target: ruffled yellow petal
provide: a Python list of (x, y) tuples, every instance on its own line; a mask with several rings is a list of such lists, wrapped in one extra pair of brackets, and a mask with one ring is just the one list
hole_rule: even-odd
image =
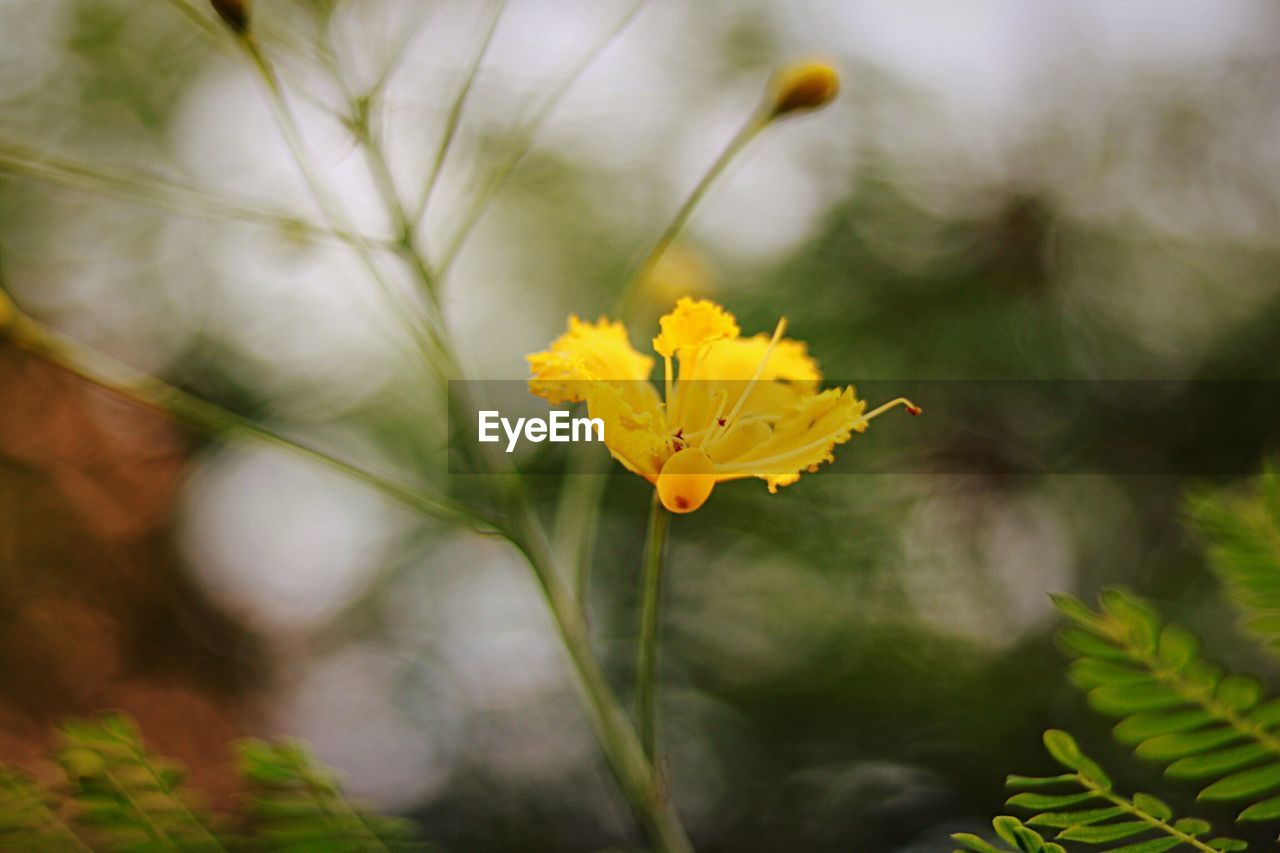
[[(769, 352), (770, 338), (763, 334), (747, 339), (721, 340), (708, 345), (681, 361), (680, 378), (675, 390), (678, 399), (672, 407), (671, 421), (675, 428), (694, 433), (710, 425), (715, 417), (733, 411), (750, 384), (749, 396), (739, 411), (739, 417), (767, 414), (779, 415), (805, 397), (815, 392), (821, 377), (817, 364), (808, 354), (805, 343), (781, 338)], [(759, 378), (752, 386), (749, 382), (763, 362)]]
[(803, 471), (814, 472), (821, 463), (833, 461), (832, 448), (850, 439), (853, 432), (862, 432), (867, 428), (866, 403), (856, 397), (852, 387), (841, 389), (832, 389), (807, 397), (784, 414), (773, 426), (771, 434), (767, 439), (752, 445), (737, 457), (716, 459), (717, 475), (741, 476), (746, 475), (760, 477), (768, 483), (770, 491), (795, 482)]
[(566, 333), (555, 340), (547, 350), (527, 356), (532, 373), (529, 385), (531, 392), (555, 404), (583, 401), (592, 380), (625, 380), (630, 383), (638, 383), (649, 378), (654, 359), (637, 351), (631, 345), (624, 324), (602, 318), (595, 323), (585, 322), (571, 315)]
[(653, 339), (653, 348), (661, 355), (669, 358), (681, 351), (728, 338), (736, 338), (741, 333), (734, 317), (720, 306), (708, 300), (694, 300), (686, 297), (679, 300), (674, 310), (660, 319), (660, 334)]
[[(682, 361), (680, 378), (695, 380), (751, 380), (769, 348), (770, 336), (765, 333), (750, 337), (714, 342), (694, 359)], [(815, 360), (809, 356), (806, 346), (803, 342), (782, 338), (774, 347), (760, 375), (760, 380), (784, 380), (812, 388), (821, 380), (821, 373)]]
[(605, 443), (613, 456), (627, 468), (651, 481), (656, 479), (665, 461), (672, 453), (660, 399), (654, 387), (646, 381), (618, 382), (591, 381), (586, 387), (586, 397), (589, 417), (603, 419)]

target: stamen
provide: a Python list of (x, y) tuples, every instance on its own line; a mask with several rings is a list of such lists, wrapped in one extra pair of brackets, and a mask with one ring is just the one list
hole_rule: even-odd
[[(818, 448), (831, 441), (847, 428), (846, 424), (819, 439), (808, 443), (798, 448), (761, 459), (755, 459), (717, 465), (717, 471), (725, 473), (750, 471), (757, 473), (790, 457), (799, 456)], [(864, 415), (863, 420), (868, 421), (901, 404), (910, 415), (919, 415), (923, 410), (905, 398), (897, 398)]]
[(730, 430), (735, 419), (745, 405), (748, 398), (763, 373), (772, 354), (785, 331), (787, 321), (783, 316), (779, 321), (768, 345), (752, 377), (729, 414), (723, 419), (719, 417), (721, 412), (717, 411), (717, 427), (703, 445), (704, 449), (708, 448), (724, 437)]
[(673, 368), (671, 356), (664, 356), (664, 374), (665, 386), (664, 401), (668, 409), (671, 407), (673, 396)]
[(903, 397), (899, 397), (878, 407), (864, 416), (865, 421), (869, 421), (900, 405), (904, 407), (907, 413), (913, 416), (917, 416), (922, 413), (922, 409), (914, 404), (908, 399)]
[[(722, 388), (716, 391), (716, 397), (720, 398), (713, 418), (717, 425), (724, 421), (722, 414), (728, 399), (728, 394), (726, 389)], [(710, 435), (717, 426), (709, 426), (705, 428), (689, 434), (688, 438), (691, 440), (695, 437), (700, 437), (705, 434)]]
[[(838, 436), (849, 427), (844, 423), (840, 427), (818, 439), (799, 447), (768, 457), (729, 463), (723, 463), (717, 466), (717, 473), (748, 472), (754, 474), (769, 473), (768, 468), (791, 457), (799, 456), (832, 442)], [(789, 473), (780, 469), (777, 473)]]
[(682, 359), (680, 367), (680, 376), (675, 385), (675, 399), (670, 408), (669, 423), (673, 424), (681, 422), (684, 416), (687, 383), (691, 377), (696, 375), (697, 367), (710, 346), (705, 344), (698, 347), (690, 356), (687, 363)]

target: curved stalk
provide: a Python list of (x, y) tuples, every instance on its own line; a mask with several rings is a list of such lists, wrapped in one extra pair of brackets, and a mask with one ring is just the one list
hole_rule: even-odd
[(470, 527), (493, 528), (493, 523), (452, 502), (408, 485), (382, 477), (324, 452), (303, 444), (240, 415), (187, 393), (178, 388), (114, 360), (104, 354), (58, 335), (28, 316), (18, 313), (9, 329), (0, 331), (0, 338), (7, 333), (18, 346), (41, 356), (77, 376), (131, 401), (159, 410), (192, 427), (211, 435), (239, 437), (289, 451), (362, 483), (417, 512)]
[[(199, 216), (215, 220), (253, 223), (310, 236), (330, 238), (352, 243), (357, 239), (353, 234), (311, 222), (299, 215), (248, 200), (213, 195), (195, 186), (172, 179), (128, 170), (99, 167), (55, 156), (0, 138), (0, 170), (35, 180), (46, 181), (84, 192), (114, 197), (184, 216)], [(362, 239), (381, 250), (389, 247), (384, 238), (366, 235)]]
[(414, 210), (413, 221), (418, 222), (424, 217), (459, 128), (463, 111), (484, 60), (493, 41), (498, 25), (506, 6), (507, 0), (496, 0), (487, 29), (467, 71), (463, 84), (454, 99), (447, 116), (444, 131), (423, 190)]
[(660, 608), (667, 536), (671, 516), (662, 506), (655, 488), (651, 506), (645, 550), (642, 583), (640, 631), (637, 658), (635, 695), (637, 722), (642, 749), (652, 763), (656, 755), (656, 693), (660, 624)]
[(489, 178), (463, 215), (448, 244), (439, 257), (438, 271), (441, 275), (451, 266), (478, 222), (488, 208), (489, 203), (531, 149), (538, 132), (556, 109), (567, 93), (605, 51), (631, 24), (649, 0), (637, 0), (614, 27), (562, 80), (540, 103), (534, 111), (533, 116), (519, 133), (515, 142), (502, 163), (490, 173)]
[(686, 198), (663, 233), (659, 237), (639, 267), (636, 273), (629, 278), (617, 300), (614, 314), (624, 316), (632, 312), (641, 287), (655, 267), (683, 229), (697, 206), (705, 197), (710, 188), (737, 156), (770, 122), (770, 116), (764, 108), (758, 108), (731, 139)]
[(590, 645), (587, 627), (578, 604), (560, 572), (544, 531), (526, 502), (513, 507), (512, 539), (528, 559), (539, 581), (586, 700), (588, 716), (609, 766), (642, 829), (657, 850), (681, 853), (694, 849), (663, 792), (657, 772), (621, 707), (615, 699)]

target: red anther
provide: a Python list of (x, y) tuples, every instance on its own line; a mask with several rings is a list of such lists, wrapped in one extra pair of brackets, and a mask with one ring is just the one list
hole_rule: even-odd
[(913, 416), (917, 416), (921, 414), (923, 410), (919, 407), (911, 404), (906, 405), (906, 411)]
[(717, 424), (722, 427), (726, 425), (726, 419), (723, 417), (717, 417)]

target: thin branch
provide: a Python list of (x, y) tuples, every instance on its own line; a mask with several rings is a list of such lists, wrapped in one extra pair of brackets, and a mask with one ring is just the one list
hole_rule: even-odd
[(385, 478), (297, 441), (258, 423), (193, 395), (58, 334), (26, 315), (18, 314), (6, 331), (16, 344), (47, 359), (77, 376), (129, 400), (157, 409), (212, 436), (230, 435), (286, 450), (365, 484), (409, 508), (430, 516), (473, 526), (492, 527), (493, 523), (452, 502), (399, 482)]
[(492, 199), (506, 183), (510, 176), (531, 150), (539, 132), (571, 89), (608, 48), (621, 36), (644, 8), (649, 0), (637, 0), (613, 28), (570, 72), (543, 100), (534, 111), (531, 119), (518, 133), (516, 140), (505, 160), (496, 167), (466, 212), (437, 263), (437, 274), (443, 276), (452, 265), (478, 222), (487, 210)]
[(415, 312), (405, 306), (395, 287), (378, 265), (371, 247), (351, 225), (342, 206), (333, 197), (315, 167), (274, 69), (251, 35), (238, 38), (263, 83), (278, 126), (313, 197), (332, 227), (352, 234), (355, 238), (353, 245), (357, 256), (419, 351), (425, 364), (442, 383), (449, 379), (449, 359), (442, 322), (437, 312)]
[(642, 748), (647, 758), (653, 763), (656, 758), (656, 700), (662, 585), (670, 515), (663, 507), (655, 488), (652, 501), (644, 555), (641, 606), (641, 620), (638, 647), (635, 695), (638, 730)]
[[(50, 156), (24, 145), (0, 139), (0, 170), (31, 179), (46, 181), (77, 190), (121, 199), (181, 215), (202, 217), (220, 221), (244, 222), (272, 227), (316, 237), (330, 238), (353, 244), (357, 239), (354, 233), (330, 229), (299, 216), (245, 199), (230, 198), (209, 193), (195, 186), (169, 178), (136, 171), (90, 165), (67, 158)], [(360, 235), (363, 240), (382, 249), (392, 247), (392, 242), (383, 237)]]
[(400, 39), (389, 52), (381, 70), (367, 91), (366, 98), (371, 101), (378, 98), (407, 55), (409, 48), (420, 35), (437, 8), (436, 4), (420, 0), (416, 16), (409, 25), (401, 28)]
[(507, 0), (495, 0), (489, 24), (481, 43), (473, 58), (464, 78), (463, 84), (454, 99), (447, 116), (444, 131), (435, 157), (420, 198), (415, 206), (412, 221), (419, 222), (426, 212), (459, 128), (463, 111), (480, 69), (491, 45), (503, 12), (506, 7)]

